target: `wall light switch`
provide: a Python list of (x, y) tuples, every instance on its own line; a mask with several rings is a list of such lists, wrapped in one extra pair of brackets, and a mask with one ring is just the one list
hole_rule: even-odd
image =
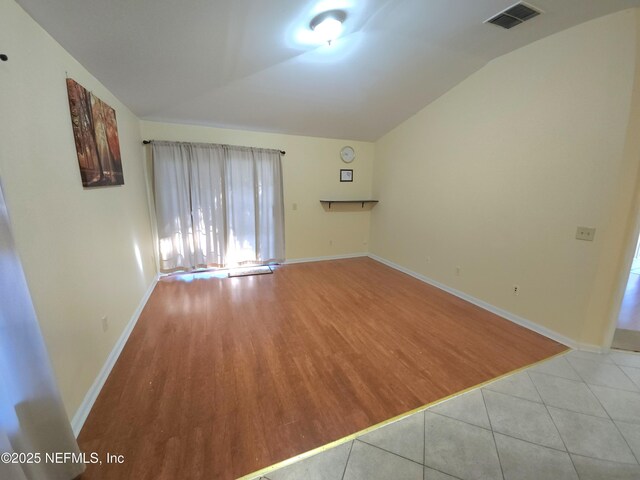
[(577, 230), (576, 235), (576, 239), (581, 240), (589, 241), (593, 241), (595, 234), (596, 229), (594, 228), (582, 227), (578, 227)]

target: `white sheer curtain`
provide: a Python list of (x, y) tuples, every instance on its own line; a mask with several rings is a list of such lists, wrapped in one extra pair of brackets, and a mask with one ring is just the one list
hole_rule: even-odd
[[(0, 480), (65, 480), (74, 478), (85, 469), (79, 457), (80, 452), (64, 409), (55, 383), (22, 268), (16, 253), (10, 229), (9, 217), (0, 186), (0, 454), (28, 455), (18, 463), (7, 463), (0, 460)], [(75, 462), (57, 463), (47, 459), (46, 455), (58, 452), (78, 455)], [(26, 462), (30, 458), (32, 463)]]
[(246, 264), (262, 264), (284, 260), (284, 215), (281, 158), (279, 151), (222, 145), (169, 142), (153, 142), (154, 184), (161, 271), (189, 270), (200, 267), (228, 267)]

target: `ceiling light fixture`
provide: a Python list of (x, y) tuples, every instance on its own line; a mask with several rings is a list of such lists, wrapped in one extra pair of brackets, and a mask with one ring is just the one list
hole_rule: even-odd
[(324, 41), (325, 41), (330, 45), (341, 34), (343, 27), (343, 23), (347, 16), (346, 12), (342, 10), (330, 10), (316, 15), (311, 21), (309, 25), (312, 30)]

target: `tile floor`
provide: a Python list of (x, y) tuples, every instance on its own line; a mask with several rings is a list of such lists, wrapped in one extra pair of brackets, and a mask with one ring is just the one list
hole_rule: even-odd
[(640, 479), (640, 354), (617, 352), (602, 354), (573, 351), (441, 403), (358, 437), (353, 440), (260, 477), (265, 480), (369, 480), (384, 479), (405, 480), (544, 479)]

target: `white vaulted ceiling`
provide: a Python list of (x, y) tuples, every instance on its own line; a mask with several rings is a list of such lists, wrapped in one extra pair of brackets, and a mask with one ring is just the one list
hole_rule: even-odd
[[(561, 30), (608, 13), (640, 5), (640, 0), (533, 0), (527, 3), (542, 9), (545, 13), (509, 31), (482, 22), (515, 2), (511, 0), (158, 0), (18, 0), (19, 4), (61, 44), (140, 118), (164, 121), (359, 140), (375, 140), (496, 57)], [(348, 12), (344, 35), (331, 46), (306, 43), (303, 37), (311, 17), (320, 10), (342, 8)]]

